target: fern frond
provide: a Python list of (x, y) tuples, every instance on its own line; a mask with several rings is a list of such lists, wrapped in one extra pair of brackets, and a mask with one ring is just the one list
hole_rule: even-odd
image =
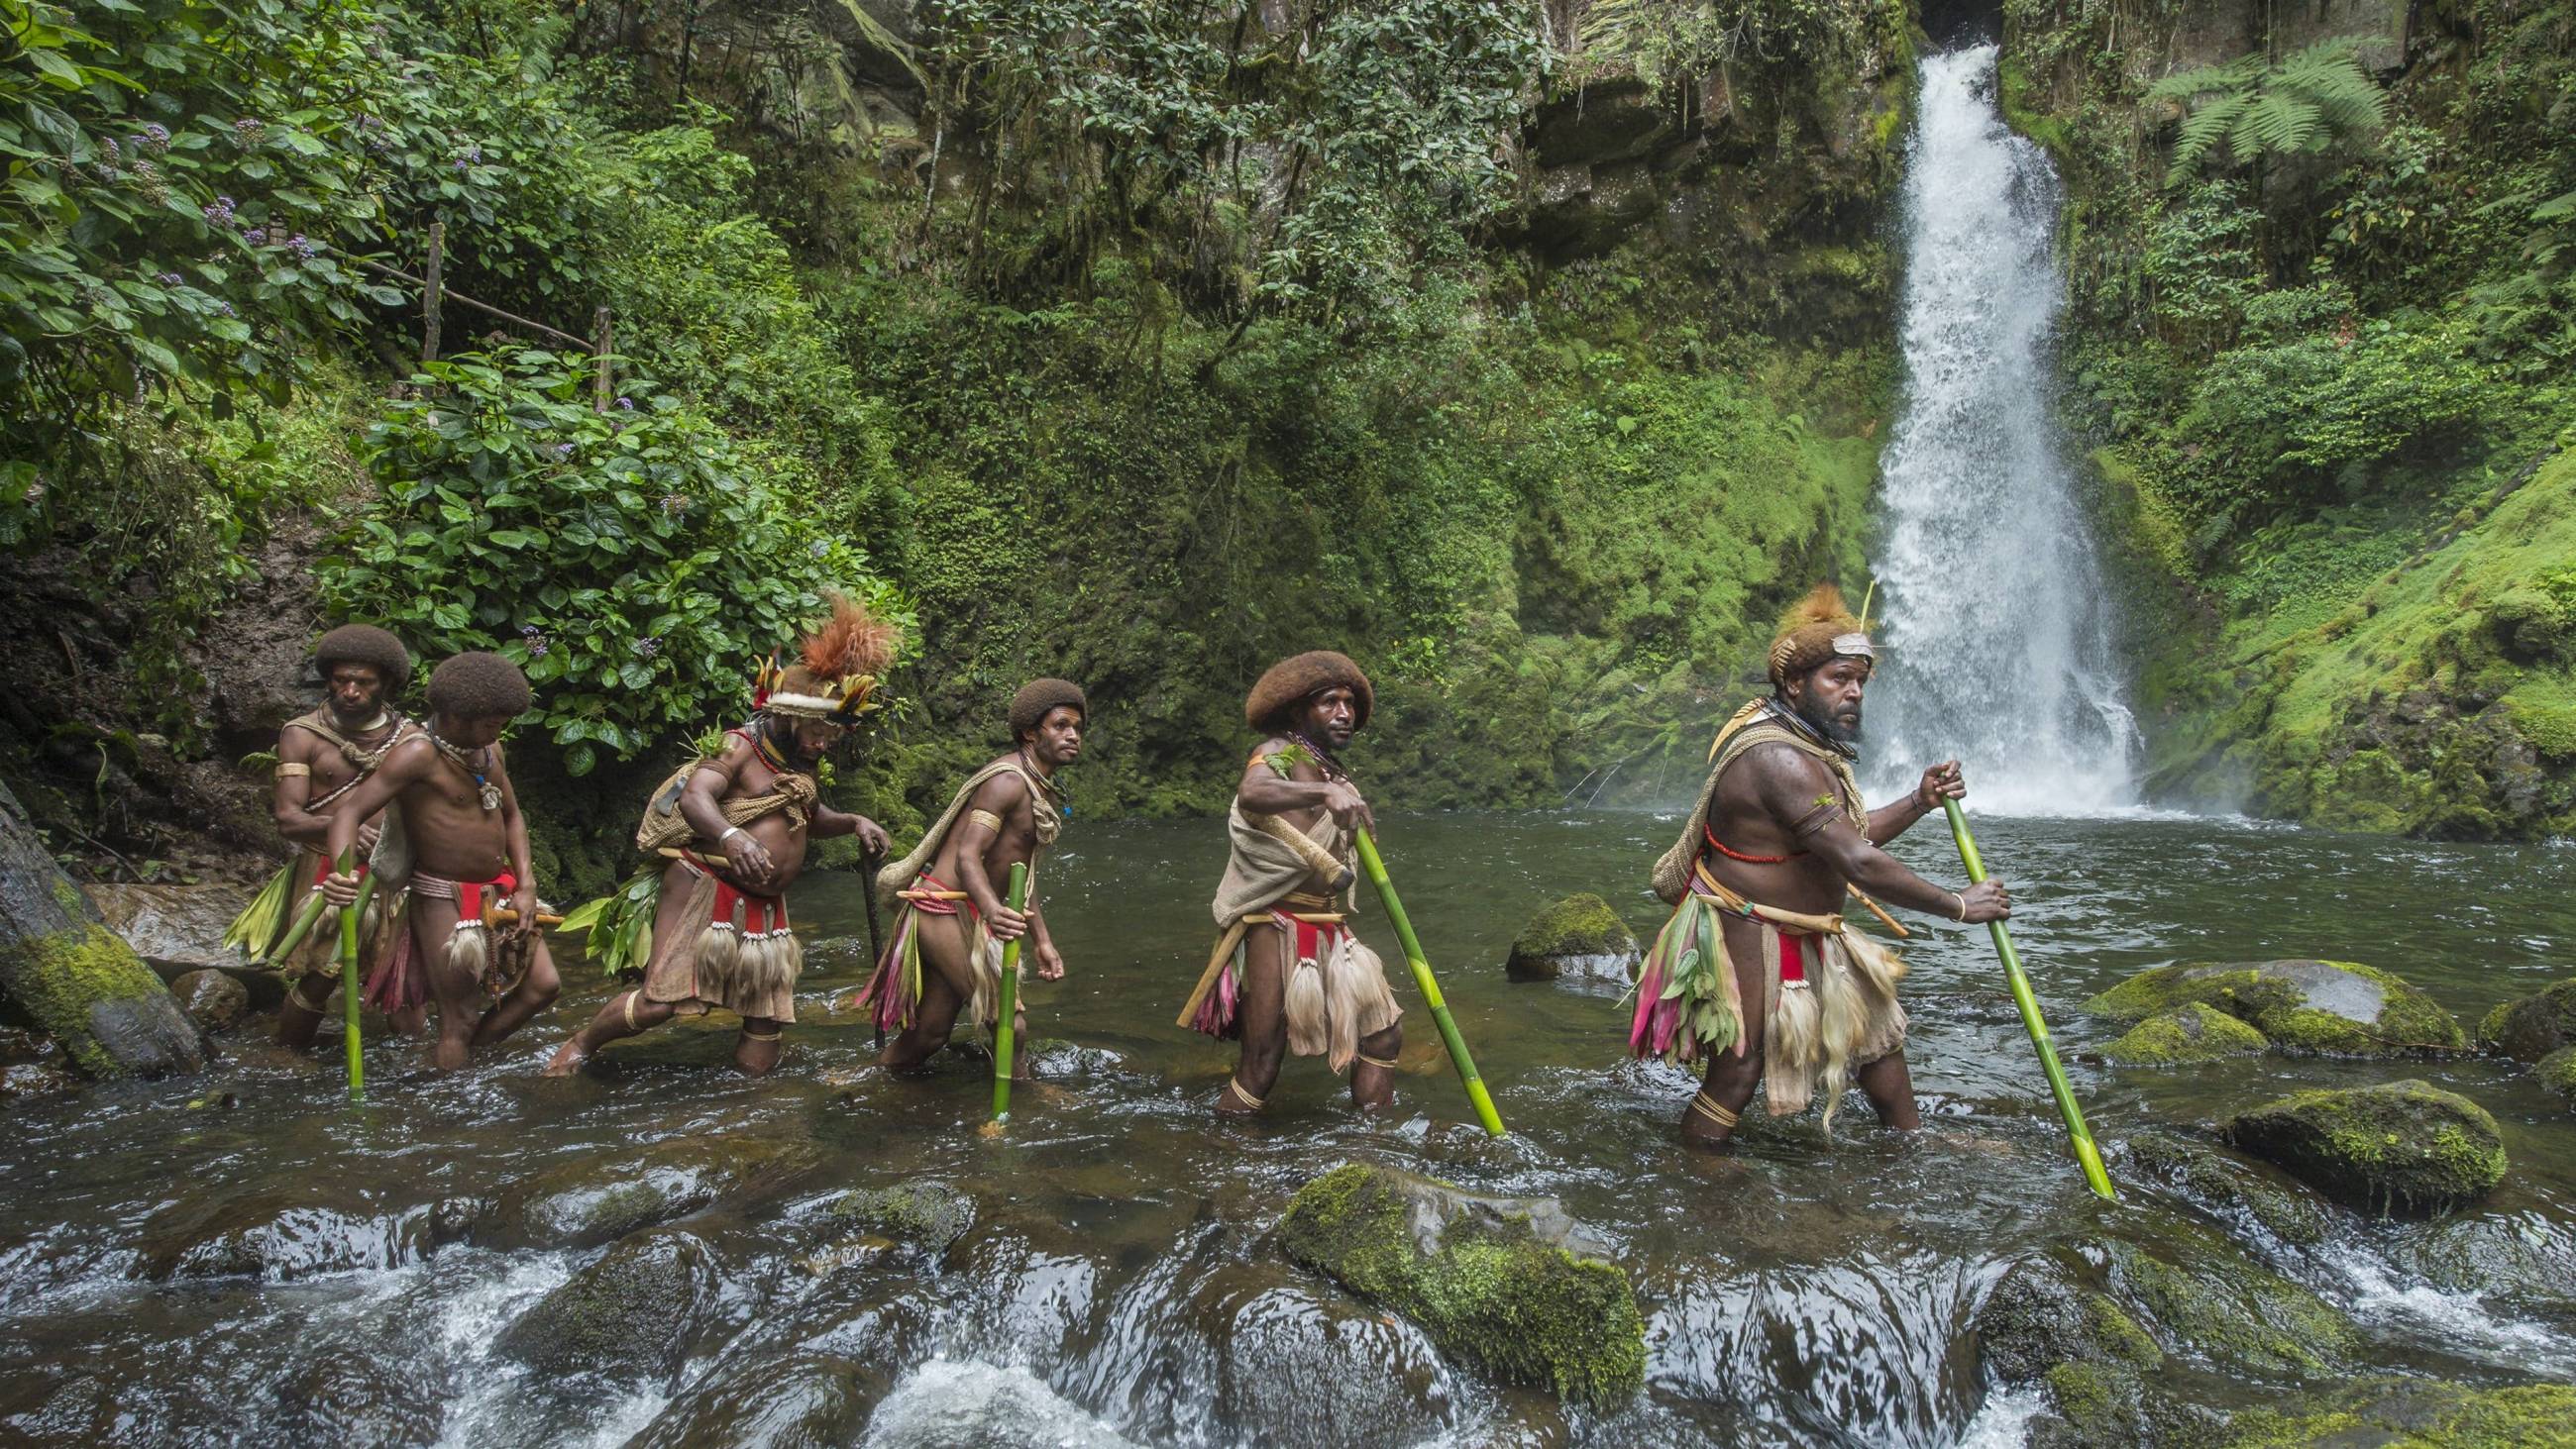
[(2228, 96), (2197, 109), (2185, 117), (2177, 134), (2168, 182), (2172, 186), (2182, 185), (2198, 172), (2210, 150), (2229, 134), (2245, 104), (2242, 96)]
[(2249, 132), (2261, 151), (2290, 154), (2316, 149), (2323, 138), (2323, 113), (2317, 105), (2302, 95), (2277, 89), (2268, 89), (2247, 106), (2245, 123), (2238, 132), (2240, 160), (2252, 160), (2241, 143)]

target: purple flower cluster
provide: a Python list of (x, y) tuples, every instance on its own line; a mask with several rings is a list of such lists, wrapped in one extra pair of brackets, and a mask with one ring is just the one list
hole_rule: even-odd
[(657, 656), (660, 648), (659, 636), (647, 635), (634, 642), (634, 650), (641, 657), (648, 659)]
[(568, 459), (576, 452), (576, 444), (568, 441), (554, 445), (554, 451), (559, 458)]
[(454, 161), (454, 169), (460, 171), (468, 170), (471, 166), (483, 164), (484, 156), (478, 144), (470, 144), (465, 152)]
[(172, 271), (163, 271), (155, 274), (155, 280), (163, 286), (175, 287), (183, 284), (185, 280), (182, 274)]
[(243, 234), (243, 238), (246, 243), (254, 247), (265, 246), (268, 241), (268, 233), (264, 228), (254, 227), (246, 230)]
[(660, 500), (662, 509), (666, 514), (676, 517), (686, 513), (692, 502), (686, 495), (674, 492), (666, 495)]
[(544, 634), (536, 625), (522, 625), (523, 642), (532, 658), (544, 657), (548, 653), (549, 644)]
[(232, 137), (237, 146), (247, 149), (259, 144), (264, 134), (265, 122), (256, 118), (244, 117), (232, 122)]
[(635, 406), (631, 398), (624, 396), (619, 396), (615, 401), (618, 408), (622, 410), (632, 411)]
[(234, 221), (235, 202), (230, 196), (220, 196), (213, 202), (201, 206), (201, 213), (210, 224), (229, 227)]
[(128, 138), (127, 143), (134, 151), (152, 154), (163, 154), (169, 149), (170, 133), (167, 128), (157, 123), (150, 123), (145, 126), (143, 132)]
[(298, 233), (291, 236), (284, 245), (302, 260), (312, 260), (317, 252), (317, 247), (302, 234)]

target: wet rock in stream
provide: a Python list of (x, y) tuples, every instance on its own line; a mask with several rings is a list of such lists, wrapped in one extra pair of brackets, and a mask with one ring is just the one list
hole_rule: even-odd
[(2481, 1022), (2477, 1038), (2482, 1049), (2532, 1064), (2576, 1044), (2576, 977), (2553, 984), (2537, 993), (2498, 1004)]
[(2237, 1160), (2219, 1148), (2160, 1133), (2144, 1133), (2125, 1143), (2130, 1171), (2172, 1187), (2201, 1209), (2231, 1225), (2251, 1225), (2284, 1245), (2313, 1247), (2325, 1240), (2334, 1222), (2332, 1211), (2295, 1185), (2276, 1180), (2254, 1164)]
[(1609, 904), (1597, 894), (1578, 893), (1538, 911), (1514, 940), (1505, 964), (1506, 976), (1515, 981), (1592, 981), (1625, 988), (1643, 957), (1638, 941)]
[(934, 1257), (942, 1254), (972, 1227), (976, 1214), (973, 1199), (938, 1182), (916, 1182), (875, 1189), (852, 1190), (834, 1202), (828, 1214), (837, 1225), (911, 1243)]
[(240, 982), (223, 972), (209, 969), (186, 973), (171, 983), (171, 990), (189, 1016), (203, 1031), (220, 1032), (240, 1022), (251, 1010), (251, 995)]
[(2576, 1387), (2560, 1384), (2534, 1384), (2497, 1388), (2391, 1377), (2344, 1385), (2286, 1407), (2256, 1410), (2235, 1415), (2215, 1442), (2227, 1449), (2432, 1449), (2438, 1445), (2460, 1449), (2576, 1449)]
[(705, 1376), (709, 1381), (670, 1404), (647, 1428), (628, 1441), (627, 1449), (724, 1449), (753, 1444), (780, 1449), (819, 1449), (857, 1443), (871, 1410), (891, 1385), (890, 1377), (848, 1360), (804, 1352), (745, 1364), (738, 1373), (721, 1371)]
[(1354, 1293), (1405, 1314), (1448, 1355), (1510, 1381), (1548, 1387), (1566, 1398), (1607, 1406), (1628, 1397), (1643, 1383), (1643, 1324), (1628, 1277), (1554, 1200), (1481, 1197), (1446, 1184), (1370, 1165), (1348, 1164), (1311, 1181), (1297, 1193), (1279, 1232), (1289, 1258), (1324, 1273)]
[(1981, 1359), (1994, 1378), (2005, 1384), (2040, 1383), (2051, 1411), (2034, 1419), (2026, 1432), (2032, 1449), (2057, 1449), (2061, 1446), (2152, 1441), (2181, 1411), (2150, 1386), (2149, 1377), (2164, 1365), (2164, 1353), (2132, 1316), (2090, 1280), (2088, 1269), (2055, 1255), (2043, 1255), (2015, 1265), (1996, 1285), (1974, 1316), (1973, 1330)]
[(495, 1347), (543, 1375), (588, 1375), (619, 1381), (664, 1382), (677, 1372), (717, 1292), (717, 1270), (713, 1255), (698, 1238), (677, 1228), (656, 1228), (623, 1240), (541, 1299), (502, 1333)]
[(2351, 1320), (2307, 1287), (2258, 1265), (2225, 1238), (2180, 1219), (2155, 1214), (2138, 1223), (2157, 1230), (2151, 1242), (2111, 1239), (2100, 1246), (2109, 1266), (2109, 1287), (2170, 1352), (2190, 1354), (2231, 1375), (2294, 1377), (2329, 1372), (2352, 1363), (2360, 1342)]
[(2508, 1162), (2494, 1118), (2466, 1098), (2417, 1079), (2350, 1089), (2323, 1089), (2296, 1093), (2239, 1114), (2225, 1127), (2230, 1143), (2281, 1167), (2331, 1197), (2371, 1212), (2436, 1213), (2479, 1199), (2502, 1179)]
[(475, 1236), (497, 1246), (594, 1247), (723, 1202), (737, 1204), (779, 1195), (822, 1162), (822, 1150), (808, 1139), (718, 1133), (671, 1139), (638, 1147), (617, 1144), (525, 1180), (506, 1191), (493, 1218)]
[(2234, 1056), (2259, 1054), (2267, 1050), (2270, 1042), (2252, 1026), (2206, 1003), (2194, 1001), (2146, 1018), (2103, 1048), (2103, 1056), (2113, 1063), (2132, 1066), (2163, 1066), (2191, 1064)]
[(439, 1386), (425, 1381), (415, 1367), (384, 1351), (385, 1345), (355, 1338), (330, 1341), (292, 1367), (277, 1391), (282, 1405), (295, 1416), (297, 1442), (358, 1449), (431, 1444), (438, 1440), (444, 1411)]
[(2553, 1093), (2572, 1108), (2576, 1108), (2576, 1046), (2559, 1050), (2542, 1059), (2535, 1067), (2535, 1075), (2543, 1087)]
[(417, 1260), (440, 1246), (463, 1239), (486, 1206), (475, 1199), (447, 1199), (389, 1212), (371, 1208), (365, 1191), (315, 1179), (293, 1187), (181, 1200), (148, 1220), (137, 1248), (137, 1275), (152, 1280), (253, 1276), (275, 1281), (293, 1281), (327, 1273), (391, 1268)]
[(2085, 1002), (2082, 1010), (2127, 1025), (2198, 1002), (2235, 1017), (2260, 1032), (2272, 1046), (2289, 1052), (2360, 1056), (2438, 1055), (2465, 1050), (2469, 1042), (2456, 1021), (2425, 993), (2394, 974), (2353, 962), (2288, 959), (2253, 963), (2187, 963), (2150, 969)]

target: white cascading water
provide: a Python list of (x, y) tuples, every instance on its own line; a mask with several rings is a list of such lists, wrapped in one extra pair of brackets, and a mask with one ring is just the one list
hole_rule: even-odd
[(1903, 405), (1882, 459), (1885, 526), (1872, 624), (1886, 651), (1867, 697), (1867, 753), (1878, 787), (1901, 791), (1922, 765), (1954, 756), (1964, 762), (1974, 804), (1994, 813), (2064, 815), (2131, 805), (2138, 737), (2116, 670), (2114, 620), (2051, 411), (2051, 340), (2063, 293), (2051, 252), (2060, 188), (2045, 152), (2004, 126), (1994, 96), (1997, 49), (1986, 45), (1925, 57), (1905, 192), (1906, 279), (1902, 301)]

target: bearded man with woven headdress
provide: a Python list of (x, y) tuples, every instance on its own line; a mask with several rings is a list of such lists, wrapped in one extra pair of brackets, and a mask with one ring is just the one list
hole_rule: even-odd
[(854, 834), (869, 852), (884, 850), (887, 836), (872, 819), (834, 809), (821, 800), (817, 772), (828, 752), (861, 717), (878, 707), (875, 689), (897, 651), (897, 630), (852, 600), (833, 598), (831, 620), (803, 641), (795, 663), (763, 667), (749, 724), (726, 732), (720, 746), (669, 777), (648, 801), (636, 843), (649, 856), (641, 880), (566, 922), (590, 929), (591, 953), (614, 977), (642, 959), (642, 983), (612, 999), (552, 1057), (546, 1075), (568, 1075), (605, 1043), (719, 1007), (741, 1018), (734, 1063), (745, 1075), (764, 1075), (780, 1060), (784, 1027), (795, 1019), (793, 990), (802, 968), (802, 950), (789, 922), (784, 895), (801, 874), (812, 839)]
[[(1014, 747), (968, 777), (914, 850), (880, 871), (875, 888), (896, 910), (893, 937), (856, 1004), (870, 1011), (879, 1030), (899, 1033), (885, 1048), (880, 1064), (895, 1070), (915, 1070), (948, 1042), (961, 1010), (982, 1030), (996, 1024), (1004, 947), (1027, 935), (1040, 980), (1062, 980), (1066, 966), (1051, 937), (1039, 895), (1041, 868), (1069, 813), (1057, 775), (1080, 755), (1088, 704), (1080, 687), (1062, 679), (1040, 678), (1018, 690), (1006, 713)], [(1012, 866), (1028, 866), (1023, 904), (1015, 910), (1003, 894)], [(1014, 1031), (1025, 1040), (1025, 1006), (1015, 1014)], [(1015, 1075), (1029, 1075), (1029, 1053), (1014, 1061)]]
[[(313, 665), (325, 692), (322, 705), (285, 723), (277, 743), (271, 811), (280, 833), (298, 851), (230, 927), (225, 939), (258, 959), (265, 958), (283, 935), (296, 903), (329, 872), (329, 858), (322, 853), (333, 812), (398, 746), (421, 731), (391, 705), (410, 679), (411, 659), (399, 639), (379, 628), (354, 623), (330, 630), (315, 645)], [(290, 980), (277, 1031), (278, 1044), (297, 1050), (311, 1047), (339, 973), (338, 934), (313, 931), (282, 965)], [(371, 911), (360, 963), (371, 964), (387, 912)], [(360, 851), (372, 850), (383, 823), (380, 816), (362, 821), (357, 838)], [(402, 1027), (417, 1028), (416, 1010)]]
[(1643, 963), (1630, 1039), (1632, 1053), (1706, 1066), (1705, 1081), (1681, 1120), (1685, 1142), (1712, 1147), (1728, 1140), (1759, 1085), (1774, 1117), (1803, 1111), (1821, 1088), (1828, 1131), (1848, 1074), (1860, 1086), (1885, 1124), (1909, 1131), (1920, 1124), (1903, 1049), (1908, 1019), (1895, 994), (1903, 963), (1840, 914), (1847, 894), (1870, 906), (1869, 894), (1962, 924), (2008, 917), (2009, 893), (1994, 880), (1953, 893), (1922, 878), (1880, 848), (1943, 802), (1965, 795), (1958, 763), (1927, 768), (1911, 796), (1865, 811), (1853, 769), (1876, 648), (1835, 589), (1821, 584), (1793, 612), (1768, 653), (1771, 696), (1751, 702), (1729, 719), (1712, 745), (1710, 774), (1675, 844), (1654, 866), (1652, 886), (1676, 910)]
[(1259, 1112), (1289, 1053), (1325, 1056), (1335, 1074), (1347, 1071), (1353, 1104), (1370, 1110), (1392, 1104), (1401, 1015), (1379, 959), (1348, 927), (1355, 832), (1373, 825), (1369, 807), (1338, 759), (1373, 711), (1373, 688), (1356, 663), (1334, 651), (1313, 651), (1275, 663), (1256, 683), (1244, 708), (1247, 726), (1266, 738), (1251, 754), (1228, 814), (1230, 855), (1211, 908), (1221, 936), (1178, 1023), (1217, 1038), (1241, 1041), (1241, 1060), (1215, 1106), (1221, 1115)]
[[(506, 767), (500, 736), (532, 700), (526, 679), (514, 662), (498, 654), (471, 651), (446, 660), (433, 671), (426, 692), (431, 715), (424, 730), (401, 741), (332, 814), (323, 849), (334, 862), (357, 844), (361, 822), (397, 805), (365, 866), (408, 929), (396, 932), (368, 986), (368, 999), (392, 1014), (434, 999), (440, 1016), (431, 1061), (441, 1071), (465, 1067), (473, 1048), (501, 1041), (554, 1000), (560, 986), (538, 927), (540, 907), (526, 829)], [(332, 905), (347, 908), (359, 894), (361, 871), (328, 874), (320, 886)]]

